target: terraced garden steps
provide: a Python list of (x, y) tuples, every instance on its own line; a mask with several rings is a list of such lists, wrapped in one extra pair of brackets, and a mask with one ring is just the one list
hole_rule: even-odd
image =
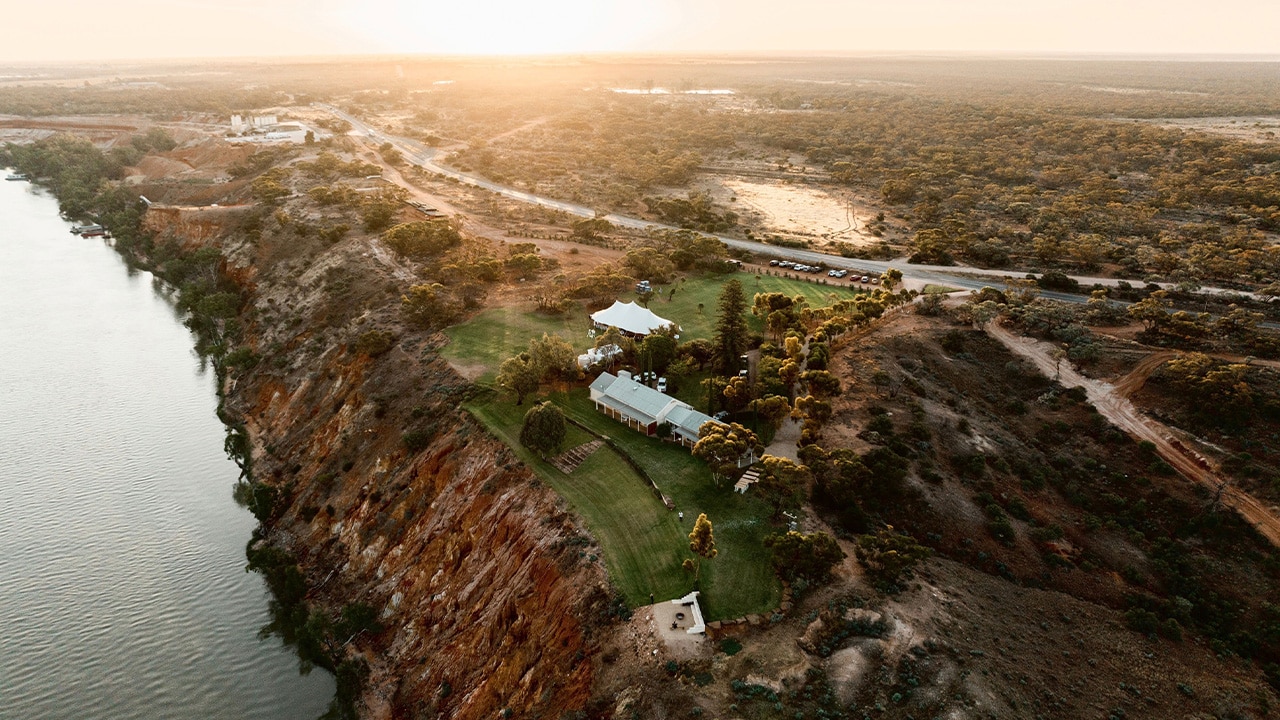
[(574, 471), (593, 453), (603, 445), (603, 441), (596, 439), (573, 448), (548, 461), (556, 468), (567, 475)]

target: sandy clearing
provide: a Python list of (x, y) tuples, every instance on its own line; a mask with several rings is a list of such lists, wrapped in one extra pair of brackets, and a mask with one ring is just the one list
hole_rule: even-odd
[(1263, 143), (1275, 142), (1280, 131), (1280, 116), (1241, 116), (1235, 117), (1182, 118), (1166, 118), (1150, 120), (1134, 120), (1136, 122), (1187, 131), (1200, 132), (1227, 137), (1244, 142)]
[(873, 218), (858, 211), (852, 196), (805, 185), (796, 185), (780, 182), (752, 182), (740, 180), (724, 180), (722, 186), (736, 195), (739, 212), (755, 214), (766, 230), (781, 233), (821, 237), (860, 244), (878, 243), (880, 239), (864, 231)]

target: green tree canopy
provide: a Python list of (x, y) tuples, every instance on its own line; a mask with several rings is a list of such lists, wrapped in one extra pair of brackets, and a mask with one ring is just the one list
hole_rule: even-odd
[(526, 396), (537, 391), (540, 384), (541, 376), (538, 368), (532, 361), (528, 353), (521, 353), (502, 362), (495, 380), (497, 386), (516, 395), (516, 404), (520, 406)]
[(566, 435), (566, 424), (564, 415), (559, 407), (547, 401), (545, 401), (532, 407), (526, 412), (519, 438), (520, 443), (545, 458), (547, 454), (558, 450), (562, 444)]
[(750, 453), (759, 455), (763, 450), (763, 446), (759, 441), (755, 433), (737, 423), (726, 424), (708, 420), (699, 430), (699, 441), (692, 447), (692, 454), (707, 463), (717, 476), (724, 476), (736, 469), (741, 459)]
[(717, 366), (721, 372), (730, 373), (737, 370), (740, 362), (740, 357), (746, 349), (748, 340), (748, 332), (745, 318), (746, 306), (745, 296), (740, 282), (734, 278), (724, 284), (718, 300), (718, 315), (714, 342)]
[(653, 247), (640, 247), (628, 251), (623, 260), (623, 264), (635, 278), (664, 284), (670, 281), (675, 270), (675, 265), (666, 255), (658, 249)]
[(437, 283), (413, 285), (407, 294), (402, 297), (402, 308), (406, 321), (415, 326), (426, 329), (435, 329), (449, 325), (457, 318), (460, 312), (459, 304), (442, 284)]
[(777, 395), (769, 395), (752, 401), (749, 408), (758, 414), (759, 418), (763, 420), (771, 433), (776, 433), (781, 427), (784, 420), (789, 416), (791, 408), (787, 398)]
[(812, 479), (812, 475), (807, 467), (798, 464), (787, 458), (764, 455), (761, 460), (763, 471), (755, 489), (765, 501), (773, 508), (776, 517), (784, 510), (798, 508), (803, 500), (806, 490)]
[(577, 362), (577, 351), (560, 335), (544, 333), (540, 339), (530, 340), (528, 355), (543, 381), (574, 381), (582, 377), (582, 372)]
[(839, 395), (842, 389), (840, 380), (836, 376), (825, 370), (808, 370), (800, 374), (799, 379), (810, 395), (819, 399), (825, 399)]
[(452, 226), (445, 222), (437, 221), (415, 221), (394, 226), (383, 234), (383, 240), (393, 251), (404, 257), (420, 260), (435, 257), (447, 250), (461, 244), (461, 236)]
[(811, 583), (823, 583), (829, 580), (832, 568), (847, 556), (835, 540), (825, 533), (819, 532), (806, 535), (795, 531), (791, 531), (784, 534), (773, 534), (765, 538), (765, 546), (771, 550), (773, 567), (781, 578), (790, 582), (803, 578)]

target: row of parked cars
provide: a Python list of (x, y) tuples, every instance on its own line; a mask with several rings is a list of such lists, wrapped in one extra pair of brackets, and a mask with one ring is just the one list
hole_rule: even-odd
[[(820, 272), (823, 268), (819, 266), (814, 266), (783, 260), (770, 260), (769, 265), (801, 272), (816, 273)], [(879, 284), (879, 277), (875, 275), (863, 275), (860, 277), (855, 273), (850, 282), (855, 282)], [(843, 278), (850, 274), (850, 270), (844, 270), (832, 269), (827, 272), (828, 276), (834, 278)]]

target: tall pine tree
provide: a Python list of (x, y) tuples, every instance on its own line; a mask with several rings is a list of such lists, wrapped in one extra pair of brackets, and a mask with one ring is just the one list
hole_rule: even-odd
[(719, 370), (725, 374), (733, 374), (739, 369), (740, 357), (746, 350), (748, 338), (748, 331), (745, 318), (747, 306), (744, 292), (740, 282), (736, 279), (730, 279), (723, 287), (718, 300), (718, 316), (715, 335), (716, 361)]

